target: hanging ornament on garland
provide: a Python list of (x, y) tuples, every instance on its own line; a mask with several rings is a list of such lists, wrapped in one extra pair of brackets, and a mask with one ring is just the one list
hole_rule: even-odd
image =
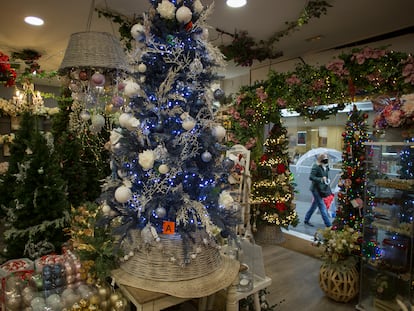
[(91, 82), (96, 86), (103, 86), (105, 83), (105, 76), (102, 74), (98, 72), (96, 72), (92, 75), (91, 80)]

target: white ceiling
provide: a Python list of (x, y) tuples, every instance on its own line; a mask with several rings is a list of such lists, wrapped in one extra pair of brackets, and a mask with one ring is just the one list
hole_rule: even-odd
[[(299, 30), (280, 40), (275, 47), (284, 53), (284, 58), (292, 58), (333, 48), (414, 26), (414, 0), (328, 0), (332, 5), (327, 14), (318, 19), (313, 19)], [(60, 65), (71, 33), (86, 31), (92, 0), (15, 0), (7, 2), (0, 13), (0, 51), (9, 54), (26, 49), (33, 49), (43, 54), (39, 62), (43, 70), (57, 70)], [(218, 28), (230, 33), (236, 30), (247, 30), (250, 35), (257, 39), (266, 39), (276, 32), (285, 29), (285, 22), (295, 21), (306, 4), (307, 0), (248, 0), (248, 5), (242, 8), (234, 9), (226, 7), (225, 0), (217, 0), (209, 23), (213, 28), (210, 32), (210, 38), (215, 44), (228, 43), (231, 37), (217, 33), (213, 29)], [(147, 10), (151, 4), (146, 0), (95, 0), (95, 7), (117, 12), (128, 16), (139, 15)], [(117, 25), (104, 18), (99, 18), (94, 11), (90, 31), (105, 31), (117, 35)], [(44, 26), (38, 27), (26, 25), (23, 20), (26, 15), (37, 15), (45, 20)], [(229, 66), (228, 76), (246, 72), (246, 68), (233, 68)], [(307, 39), (321, 34), (322, 40), (308, 43)], [(204, 5), (210, 4), (212, 0), (201, 0)]]

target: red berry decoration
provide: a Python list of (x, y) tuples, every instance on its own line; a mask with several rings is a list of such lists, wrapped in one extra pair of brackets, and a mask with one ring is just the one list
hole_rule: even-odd
[(345, 137), (346, 137), (346, 132), (342, 132), (342, 136)]

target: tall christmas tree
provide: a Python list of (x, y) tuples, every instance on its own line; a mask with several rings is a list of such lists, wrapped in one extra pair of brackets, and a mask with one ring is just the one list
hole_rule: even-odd
[(286, 228), (290, 225), (295, 226), (298, 224), (298, 218), (293, 201), (294, 201), (294, 190), (293, 175), (290, 171), (289, 166), (290, 161), (288, 151), (288, 147), (287, 130), (281, 123), (279, 118), (270, 131), (264, 144), (265, 152), (261, 157), (256, 170), (252, 187), (252, 201), (257, 202), (256, 206), (256, 210), (253, 210), (253, 231), (257, 227), (265, 225), (274, 225)]
[(16, 137), (11, 147), (11, 154), (8, 171), (5, 177), (6, 183), (2, 184), (1, 193), (9, 192), (8, 196), (2, 197), (1, 204), (7, 210), (6, 223), (7, 227), (4, 233), (6, 245), (5, 258), (11, 258), (27, 257), (34, 259), (54, 251), (60, 252), (62, 245), (66, 240), (62, 229), (68, 225), (69, 217), (69, 204), (66, 193), (66, 182), (61, 178), (59, 165), (54, 153), (52, 136), (40, 132), (38, 126), (38, 118), (26, 112), (22, 117), (20, 128), (16, 133)]
[[(144, 15), (143, 23), (134, 25), (131, 31), (137, 45), (134, 67), (137, 71), (124, 82), (124, 95), (130, 98), (129, 104), (123, 107), (119, 120), (120, 127), (113, 130), (110, 137), (112, 157), (111, 165), (113, 173), (107, 179), (101, 196), (103, 221), (111, 226), (125, 255), (121, 259), (124, 270), (146, 278), (154, 278), (164, 269), (174, 270), (178, 266), (181, 272), (177, 279), (194, 278), (186, 273), (185, 267), (205, 263), (207, 270), (214, 271), (216, 256), (209, 263), (202, 260), (211, 249), (217, 250), (216, 238), (219, 234), (223, 237), (230, 237), (239, 219), (234, 216), (238, 209), (227, 189), (229, 170), (232, 166), (231, 160), (221, 158), (225, 148), (220, 143), (225, 135), (225, 129), (216, 122), (212, 107), (213, 101), (222, 99), (225, 93), (220, 89), (210, 89), (217, 76), (212, 70), (224, 64), (221, 53), (207, 41), (207, 30), (206, 19), (212, 11), (211, 7), (204, 8), (199, 0), (171, 1), (152, 1), (149, 13)], [(145, 262), (146, 267), (140, 270), (132, 267), (139, 260)], [(159, 264), (157, 269), (151, 269)]]
[(347, 225), (357, 230), (363, 216), (363, 208), (364, 202), (366, 170), (364, 165), (365, 155), (365, 147), (364, 143), (368, 140), (367, 127), (367, 122), (368, 114), (358, 110), (356, 106), (353, 106), (353, 110), (349, 112), (347, 121), (344, 132), (342, 133), (344, 144), (342, 156), (342, 170), (340, 179), (338, 183), (339, 188), (338, 197), (338, 205), (334, 225), (340, 229), (345, 225)]

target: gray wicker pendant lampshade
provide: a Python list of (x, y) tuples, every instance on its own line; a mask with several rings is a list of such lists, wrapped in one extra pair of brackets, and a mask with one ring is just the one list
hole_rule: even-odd
[(74, 68), (89, 68), (100, 69), (106, 71), (116, 70), (127, 71), (127, 64), (125, 54), (118, 39), (109, 33), (101, 32), (88, 31), (86, 32), (80, 32), (72, 34), (70, 39), (62, 62), (58, 71), (62, 76)]

